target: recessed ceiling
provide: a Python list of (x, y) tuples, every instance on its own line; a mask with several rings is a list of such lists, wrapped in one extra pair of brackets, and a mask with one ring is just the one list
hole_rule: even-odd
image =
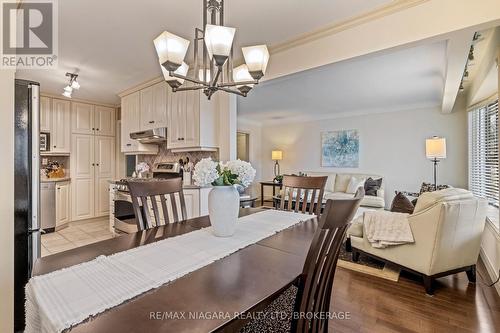
[[(41, 83), (41, 91), (60, 95), (67, 81), (64, 73), (78, 71), (81, 89), (73, 94), (74, 98), (86, 99), (108, 103), (119, 103), (118, 93), (161, 74), (152, 40), (165, 29), (189, 39), (193, 36), (195, 27), (201, 27), (202, 0), (171, 1), (167, 0), (105, 0), (73, 0), (59, 2), (59, 68), (55, 70), (19, 70), (16, 74), (18, 78), (30, 79)], [(226, 20), (225, 24), (238, 28), (235, 43), (237, 51), (242, 46), (265, 43), (269, 45), (278, 44), (302, 34), (351, 18), (392, 2), (392, 0), (311, 0), (306, 2), (297, 0), (232, 0), (225, 2)]]
[(399, 50), (369, 55), (336, 63), (264, 82), (256, 86), (247, 98), (238, 98), (238, 117), (259, 122), (271, 121), (296, 120), (341, 116), (423, 108), (428, 107), (439, 107), (442, 101), (446, 64), (446, 41)]

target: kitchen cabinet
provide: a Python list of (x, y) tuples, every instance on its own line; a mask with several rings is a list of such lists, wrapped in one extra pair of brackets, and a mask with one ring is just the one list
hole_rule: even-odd
[(56, 184), (56, 201), (55, 199), (56, 205), (55, 209), (56, 211), (56, 228), (61, 226), (71, 221), (71, 212), (70, 205), (71, 201), (70, 192), (70, 182), (61, 182)]
[(72, 134), (86, 134), (90, 135), (94, 134), (98, 135), (115, 136), (115, 131), (116, 117), (114, 108), (84, 103), (72, 102)]
[(115, 161), (115, 142), (114, 137), (79, 134), (73, 134), (73, 145), (71, 159), (71, 173), (73, 182), (72, 209), (72, 220), (79, 220), (93, 218), (103, 216), (109, 214), (109, 206), (108, 181), (114, 179)]
[(185, 91), (173, 93), (169, 101), (168, 116), (168, 136), (167, 147), (175, 151), (176, 149), (185, 151), (194, 150), (214, 150), (218, 147), (217, 132), (217, 125), (218, 117), (215, 98), (209, 101), (201, 91)]
[(200, 190), (198, 189), (185, 189), (183, 190), (185, 201), (187, 217), (188, 219), (198, 217), (200, 216)]
[(51, 133), (50, 143), (51, 147), (51, 152), (56, 153), (70, 153), (71, 145), (71, 117), (70, 102), (65, 100), (52, 99), (52, 124), (50, 133)]
[(43, 132), (51, 132), (52, 124), (52, 109), (51, 111), (52, 103), (52, 99), (48, 97), (41, 96), (40, 99), (40, 131)]
[(141, 130), (153, 129), (154, 128), (167, 127), (167, 108), (168, 99), (170, 94), (166, 82), (160, 82), (144, 89), (140, 90), (140, 112)]
[(121, 151), (126, 154), (158, 154), (158, 146), (150, 144), (142, 144), (137, 141), (130, 138), (130, 133), (141, 131), (141, 98), (140, 91), (124, 96), (121, 100)]

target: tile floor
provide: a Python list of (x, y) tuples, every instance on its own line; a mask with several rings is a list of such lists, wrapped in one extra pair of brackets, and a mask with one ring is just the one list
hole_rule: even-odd
[(113, 235), (109, 230), (109, 218), (103, 218), (101, 219), (82, 221), (70, 222), (69, 226), (59, 231), (47, 234), (43, 234), (41, 237), (41, 257), (65, 251), (82, 246), (115, 237)]

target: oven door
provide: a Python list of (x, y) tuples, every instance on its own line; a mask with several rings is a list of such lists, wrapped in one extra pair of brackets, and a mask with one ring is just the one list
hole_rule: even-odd
[(114, 227), (116, 232), (133, 233), (138, 231), (137, 225), (134, 212), (132, 203), (127, 200), (116, 200), (115, 198), (114, 205)]

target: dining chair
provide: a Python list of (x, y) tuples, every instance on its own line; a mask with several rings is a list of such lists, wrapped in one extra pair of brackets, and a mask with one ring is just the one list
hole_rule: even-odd
[(313, 177), (286, 175), (283, 178), (280, 201), (278, 209), (306, 213), (320, 215), (324, 190), (328, 178), (327, 176)]
[[(164, 224), (185, 220), (187, 216), (185, 200), (182, 188), (182, 180), (180, 177), (171, 179), (154, 181), (128, 181), (127, 183), (130, 193), (134, 212), (136, 219), (138, 230), (140, 231)], [(160, 214), (159, 205), (161, 205), (162, 216)], [(151, 209), (153, 213), (151, 216)]]
[(364, 196), (364, 189), (360, 186), (353, 198), (345, 199), (327, 199), (323, 213), (319, 219), (318, 227), (314, 235), (301, 273), (295, 282), (265, 308), (264, 313), (286, 312), (290, 315), (285, 319), (277, 319), (270, 316), (263, 316), (264, 320), (255, 320), (250, 322), (241, 329), (240, 333), (259, 331), (289, 331), (295, 333), (328, 333), (328, 323), (329, 319), (327, 315), (330, 311), (330, 303), (335, 273), (341, 246), (345, 237), (346, 231), (356, 212)]

